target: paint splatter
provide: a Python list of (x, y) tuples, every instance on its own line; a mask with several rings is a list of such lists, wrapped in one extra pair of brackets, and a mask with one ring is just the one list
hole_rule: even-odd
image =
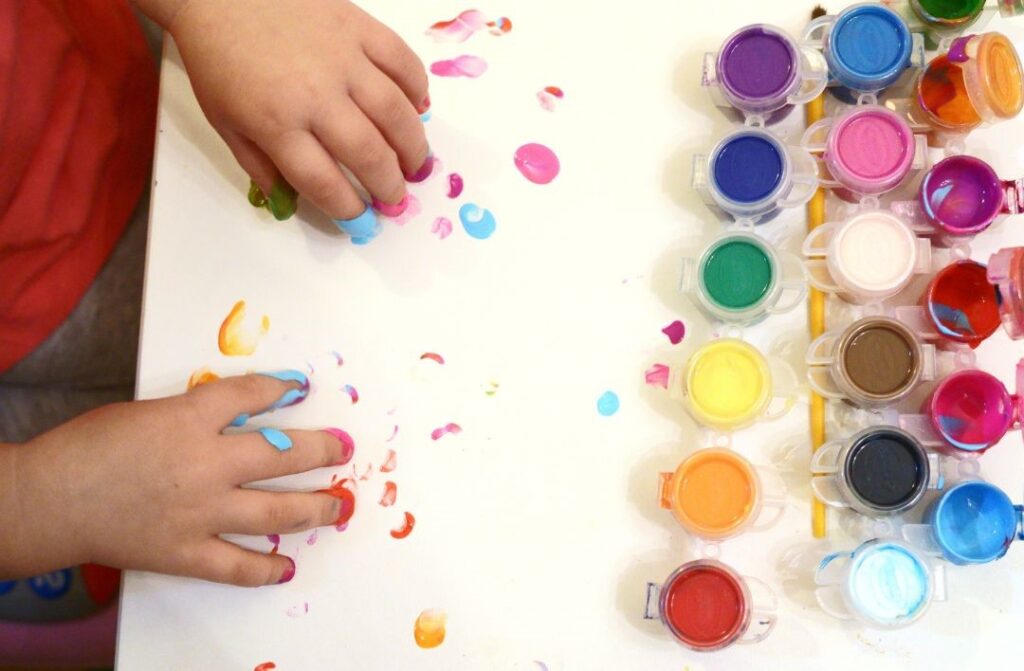
[(431, 360), (443, 366), (445, 362), (444, 357), (439, 354), (431, 352), (426, 352), (420, 356), (420, 360)]
[(393, 429), (391, 435), (387, 438), (385, 442), (391, 442), (397, 435), (399, 431), (399, 426), (394, 424)]
[(453, 59), (449, 59), (437, 61), (431, 64), (430, 68), (430, 72), (437, 76), (446, 77), (458, 77), (475, 78), (479, 77), (486, 72), (488, 66), (485, 60), (477, 56), (469, 55), (462, 55)]
[(654, 363), (645, 373), (645, 381), (648, 385), (660, 387), (663, 389), (668, 389), (670, 370), (668, 366), (660, 363)]
[(394, 471), (397, 466), (397, 456), (394, 450), (390, 449), (387, 452), (384, 463), (380, 467), (380, 472), (386, 473)]
[(405, 512), (403, 522), (400, 526), (390, 531), (391, 536), (396, 539), (405, 539), (412, 531), (415, 524), (415, 518), (411, 512)]
[(437, 217), (432, 224), (431, 228), (431, 232), (437, 235), (442, 240), (448, 237), (452, 233), (453, 228), (451, 220), (445, 217)]
[(429, 122), (432, 117), (432, 110), (428, 110), (419, 116), (422, 123)]
[(315, 369), (311, 362), (307, 361), (306, 363), (307, 369), (307, 376), (311, 376), (315, 374)]
[(548, 111), (554, 111), (558, 102), (564, 98), (564, 93), (559, 87), (553, 86), (547, 86), (537, 92), (536, 96), (542, 108)]
[(334, 523), (336, 528), (339, 532), (344, 530), (354, 514), (356, 505), (355, 494), (351, 488), (351, 482), (348, 478), (344, 478), (332, 483), (328, 489), (318, 491), (329, 495), (340, 500), (341, 502), (339, 517)]
[(442, 644), (445, 639), (447, 616), (443, 610), (430, 609), (422, 611), (417, 618), (414, 625), (414, 636), (416, 644), (420, 647), (426, 649), (434, 648)]
[(447, 424), (432, 431), (431, 436), (432, 440), (436, 441), (448, 434), (457, 435), (462, 432), (462, 428), (457, 423), (447, 423)]
[(386, 481), (384, 485), (384, 489), (378, 504), (386, 508), (392, 506), (395, 502), (397, 495), (397, 485), (392, 481)]
[(492, 213), (487, 209), (479, 206), (473, 203), (466, 203), (459, 209), (459, 216), (463, 227), (467, 234), (474, 238), (482, 240), (490, 237), (495, 232), (496, 226), (496, 221)]
[(319, 529), (313, 529), (311, 533), (306, 537), (306, 543), (309, 547), (315, 545), (318, 540)]
[(670, 342), (674, 345), (678, 344), (683, 340), (686, 331), (685, 326), (681, 321), (676, 320), (671, 323), (662, 329), (662, 332), (668, 337)]
[(309, 610), (309, 606), (308, 602), (304, 602), (303, 604), (299, 605), (294, 605), (290, 607), (285, 611), (288, 617), (296, 618), (308, 614)]
[(493, 397), (498, 392), (500, 385), (498, 381), (494, 380), (490, 380), (484, 384), (484, 392), (486, 396)]
[(245, 300), (240, 300), (233, 307), (220, 326), (218, 337), (218, 346), (221, 353), (227, 356), (246, 356), (251, 355), (255, 352), (259, 339), (269, 331), (270, 325), (269, 319), (265, 314), (261, 319), (259, 327), (253, 328), (245, 322), (246, 308)]
[(266, 535), (267, 540), (271, 542), (273, 546), (269, 553), (269, 554), (273, 555), (278, 553), (280, 546), (281, 540), (280, 535), (276, 534)]
[(611, 391), (605, 391), (598, 399), (596, 404), (599, 414), (603, 416), (612, 416), (619, 410), (620, 404), (619, 396)]
[[(358, 480), (362, 481), (366, 481), (371, 477), (373, 470), (372, 463), (367, 463), (362, 475), (358, 475)], [(353, 467), (353, 471), (355, 475), (355, 467)]]
[(537, 665), (539, 670), (542, 671), (548, 671), (548, 667), (545, 663), (535, 659), (533, 663)]
[(462, 193), (464, 186), (463, 178), (457, 173), (451, 173), (448, 177), (449, 186), (447, 196), (452, 199), (456, 198)]
[(349, 396), (353, 405), (357, 404), (359, 401), (359, 394), (355, 387), (346, 383), (340, 390)]
[(511, 31), (512, 27), (511, 20), (506, 17), (500, 17), (492, 22), (487, 23), (489, 33), (496, 36), (502, 35)]
[(350, 462), (354, 454), (355, 448), (355, 444), (353, 438), (344, 430), (336, 428), (327, 428), (323, 430), (339, 440), (342, 445), (342, 454), (340, 462), (335, 465), (344, 465)]
[(330, 354), (334, 357), (337, 366), (339, 367), (343, 365), (344, 361), (342, 356), (339, 352), (335, 350), (331, 350)]
[(187, 390), (190, 390), (198, 386), (219, 380), (220, 376), (213, 372), (208, 367), (202, 367), (192, 373), (187, 383)]
[(478, 31), (487, 28), (490, 34), (500, 36), (510, 31), (512, 27), (511, 21), (505, 17), (500, 17), (490, 22), (480, 10), (471, 9), (462, 12), (453, 19), (436, 22), (426, 31), (426, 35), (431, 36), (435, 42), (463, 43)]
[(273, 661), (267, 661), (269, 662), (264, 662), (254, 667), (253, 671), (272, 671), (278, 667)]
[(547, 146), (537, 143), (529, 143), (519, 147), (515, 152), (513, 158), (515, 166), (526, 179), (533, 183), (542, 185), (547, 184), (556, 178), (560, 171), (560, 163), (554, 152)]

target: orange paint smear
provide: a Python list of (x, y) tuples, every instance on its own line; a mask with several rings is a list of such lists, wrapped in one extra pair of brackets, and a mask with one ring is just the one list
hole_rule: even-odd
[(415, 518), (411, 512), (405, 512), (403, 524), (398, 528), (392, 529), (390, 533), (393, 538), (398, 539), (405, 539), (412, 531), (415, 524)]
[(389, 507), (394, 504), (397, 496), (397, 485), (392, 481), (385, 481), (384, 490), (378, 504), (384, 507)]
[(273, 662), (265, 662), (256, 666), (253, 671), (271, 671), (277, 668), (277, 665)]
[(259, 339), (269, 331), (270, 325), (269, 318), (264, 315), (261, 320), (259, 329), (254, 331), (245, 324), (246, 305), (244, 300), (240, 300), (234, 306), (222, 323), (218, 335), (218, 346), (221, 353), (227, 356), (246, 356), (251, 355), (255, 352)]
[(339, 517), (334, 523), (335, 527), (340, 531), (350, 521), (354, 514), (356, 505), (355, 494), (349, 486), (350, 481), (347, 477), (332, 483), (328, 489), (318, 490), (320, 493), (324, 493), (341, 500), (341, 508)]
[(380, 467), (380, 472), (386, 473), (394, 471), (397, 466), (397, 455), (393, 449), (389, 449), (386, 456), (385, 462)]
[(187, 390), (190, 390), (198, 386), (216, 381), (220, 379), (220, 376), (213, 372), (207, 367), (202, 367), (193, 372), (187, 383)]
[(447, 616), (444, 611), (431, 609), (422, 611), (417, 618), (414, 625), (414, 637), (417, 645), (422, 648), (427, 649), (438, 647), (445, 641)]

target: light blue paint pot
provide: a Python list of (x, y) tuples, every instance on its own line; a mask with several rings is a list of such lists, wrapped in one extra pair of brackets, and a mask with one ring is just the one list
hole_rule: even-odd
[(930, 506), (925, 515), (925, 525), (907, 525), (910, 529), (903, 533), (912, 539), (917, 527), (927, 527), (921, 530), (929, 533), (937, 551), (950, 562), (961, 565), (978, 564), (994, 561), (1005, 555), (1012, 542), (1017, 539), (1024, 539), (1024, 529), (1022, 525), (1022, 506), (1013, 504), (1005, 492), (990, 483), (978, 480), (961, 483), (947, 491)]

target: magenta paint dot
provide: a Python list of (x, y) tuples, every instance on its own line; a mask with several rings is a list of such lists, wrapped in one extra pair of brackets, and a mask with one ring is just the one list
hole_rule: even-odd
[(462, 55), (453, 59), (437, 61), (431, 64), (430, 69), (431, 73), (443, 77), (458, 77), (477, 78), (486, 72), (488, 65), (484, 59), (473, 55)]
[(957, 372), (947, 377), (938, 385), (925, 405), (926, 412), (930, 415), (935, 428), (946, 441), (958, 449), (971, 452), (983, 451), (999, 442), (1014, 423), (1014, 401), (1001, 381), (986, 372), (970, 369)]
[(683, 339), (685, 335), (685, 326), (680, 320), (676, 320), (661, 330), (669, 339), (673, 345), (680, 343)]
[(447, 195), (448, 197), (453, 199), (458, 197), (462, 193), (464, 186), (463, 178), (457, 173), (451, 173), (449, 176), (449, 189)]
[(553, 151), (546, 146), (538, 143), (528, 143), (518, 148), (514, 155), (514, 162), (516, 167), (526, 179), (536, 184), (548, 184), (559, 174), (560, 168), (559, 160)]

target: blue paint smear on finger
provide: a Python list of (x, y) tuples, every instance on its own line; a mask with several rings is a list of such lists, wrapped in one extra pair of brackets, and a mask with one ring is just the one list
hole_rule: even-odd
[(268, 443), (281, 452), (286, 451), (292, 448), (293, 444), (290, 438), (283, 432), (277, 429), (264, 427), (257, 430)]

